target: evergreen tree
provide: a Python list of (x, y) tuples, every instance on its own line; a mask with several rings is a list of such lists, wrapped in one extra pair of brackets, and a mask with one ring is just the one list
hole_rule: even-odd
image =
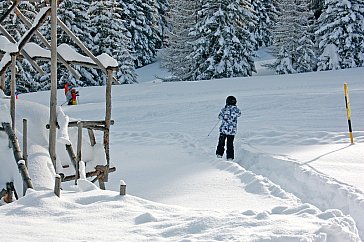
[[(176, 61), (180, 63), (184, 62), (181, 70), (173, 72), (180, 80), (196, 80), (231, 77), (244, 76), (252, 75), (255, 70), (253, 58), (255, 46), (254, 34), (249, 31), (254, 29), (256, 19), (254, 14), (250, 10), (250, 3), (247, 1), (219, 1), (209, 0), (202, 3), (198, 2), (195, 6), (196, 16), (196, 24), (187, 27), (189, 40), (182, 49), (187, 52), (185, 56), (181, 55), (182, 59)], [(171, 45), (171, 49), (176, 47)]]
[(319, 49), (318, 66), (318, 70), (344, 69), (354, 67), (363, 66), (364, 62), (364, 32), (363, 34), (364, 25), (363, 4), (361, 0), (341, 1), (343, 0), (327, 0), (324, 5), (322, 14), (318, 20), (319, 27), (316, 32), (317, 44)]
[[(16, 83), (17, 92), (21, 93), (32, 92), (37, 90), (39, 85), (33, 77), (36, 72), (31, 64), (25, 59), (21, 59), (17, 58), (17, 64), (18, 70), (16, 78), (17, 84)], [(2, 24), (9, 33), (14, 39), (15, 41), (19, 41), (29, 28), (12, 12), (9, 15)], [(35, 9), (34, 4), (26, 1), (22, 1), (18, 6), (19, 10), (30, 20), (34, 19), (35, 15)], [(0, 16), (7, 10), (10, 5), (9, 1), (2, 1), (0, 4)], [(10, 73), (8, 70), (6, 78), (8, 84), (7, 91), (10, 87), (9, 85), (10, 79)]]
[(158, 22), (159, 38), (158, 42), (157, 40), (156, 48), (159, 48), (157, 49), (164, 47), (168, 42), (166, 38), (167, 36), (168, 29), (170, 29), (170, 25), (167, 20), (167, 15), (169, 14), (170, 8), (169, 1), (167, 0), (156, 0), (156, 5), (158, 13), (158, 19), (157, 17)]
[[(89, 16), (85, 10), (90, 8), (90, 2), (83, 0), (65, 0), (60, 3), (58, 10), (58, 16), (63, 22), (83, 43), (86, 47), (90, 49), (94, 46), (93, 39), (91, 35), (93, 29), (91, 27), (90, 20)], [(77, 80), (73, 77), (65, 67), (59, 64), (58, 73), (58, 84), (60, 88), (64, 88), (64, 84), (68, 83), (77, 86), (81, 86), (98, 85), (93, 81), (99, 79), (98, 77), (99, 73), (91, 69), (80, 66), (76, 66), (75, 68), (81, 75), (81, 79)], [(71, 46), (79, 53), (83, 53), (82, 51), (68, 35), (62, 30), (58, 28), (58, 45), (63, 43)]]
[(306, 72), (314, 70), (316, 65), (316, 58), (312, 32), (312, 27), (310, 24), (313, 14), (309, 9), (307, 2), (302, 0), (283, 0), (279, 2), (279, 7), (281, 10), (281, 14), (279, 15), (277, 23), (274, 27), (274, 42), (271, 49), (277, 60), (272, 64), (267, 66), (273, 69), (279, 74), (289, 74), (299, 72)]
[[(92, 35), (94, 45), (91, 49), (95, 56), (105, 53), (117, 60), (120, 68), (115, 77), (122, 83), (132, 83), (136, 81), (135, 77), (136, 77), (132, 60), (128, 48), (129, 40), (126, 36), (126, 30), (119, 14), (119, 5), (110, 1), (95, 1), (89, 11), (89, 13), (91, 26), (94, 26)], [(106, 83), (106, 75), (100, 75), (101, 79), (97, 80), (97, 84), (102, 85)]]
[(162, 66), (170, 70), (174, 74), (174, 78), (181, 80), (187, 74), (185, 73), (190, 73), (193, 60), (187, 58), (188, 55), (193, 47), (192, 42), (196, 40), (196, 37), (190, 35), (190, 27), (196, 23), (197, 17), (197, 10), (201, 8), (198, 1), (181, 0), (170, 0), (171, 8), (169, 22), (171, 27), (168, 33), (168, 37), (169, 43), (162, 56)]
[(257, 48), (258, 48), (262, 46), (269, 46), (271, 45), (273, 41), (272, 28), (276, 20), (278, 14), (278, 10), (276, 8), (276, 2), (273, 0), (255, 0), (257, 1), (252, 1), (252, 7), (254, 11), (258, 18), (257, 24), (255, 27), (255, 38), (257, 42)]
[(155, 0), (118, 0), (118, 3), (123, 11), (120, 13), (122, 21), (124, 19), (125, 26), (130, 34), (132, 54), (133, 54), (135, 61), (135, 66), (138, 68), (146, 65), (151, 63), (155, 60), (157, 43), (160, 42), (158, 26), (158, 20), (156, 4)]

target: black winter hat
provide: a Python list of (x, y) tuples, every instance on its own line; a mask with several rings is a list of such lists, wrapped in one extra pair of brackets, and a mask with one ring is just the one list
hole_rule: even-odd
[(228, 96), (226, 100), (226, 105), (236, 105), (237, 101), (235, 97), (233, 96)]

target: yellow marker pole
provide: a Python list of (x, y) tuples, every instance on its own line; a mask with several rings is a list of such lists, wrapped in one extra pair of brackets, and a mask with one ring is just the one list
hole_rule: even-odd
[(354, 144), (353, 134), (352, 134), (351, 117), (351, 112), (349, 96), (349, 92), (348, 90), (347, 83), (344, 83), (344, 89), (345, 97), (346, 107), (348, 122), (350, 136), (351, 144)]

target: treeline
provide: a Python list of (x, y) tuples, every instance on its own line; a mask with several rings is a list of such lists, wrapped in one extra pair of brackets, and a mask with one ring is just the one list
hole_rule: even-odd
[[(136, 83), (135, 69), (154, 62), (159, 49), (163, 49), (162, 64), (174, 74), (170, 81), (180, 80), (186, 81), (244, 76), (251, 76), (255, 71), (254, 58), (258, 49), (263, 46), (268, 47), (276, 58), (275, 62), (268, 66), (280, 74), (350, 68), (364, 66), (364, 4), (362, 0), (327, 0), (222, 0), (106, 0), (102, 1), (90, 0), (62, 0), (59, 5), (58, 16), (95, 55), (106, 53), (115, 58), (119, 64), (119, 71), (114, 75), (121, 84)], [(49, 89), (50, 74), (42, 76), (36, 72), (26, 60), (19, 60), (18, 65), (18, 91), (25, 92)], [(100, 71), (79, 66), (75, 67), (82, 75), (81, 80), (75, 80), (63, 66), (59, 65), (58, 77), (60, 88), (67, 82), (80, 86), (104, 85), (106, 78)], [(12, 14), (2, 23), (17, 41), (28, 29)], [(38, 5), (23, 0), (18, 7), (30, 19), (34, 19)], [(58, 30), (58, 42), (68, 44), (77, 48), (62, 30)], [(41, 29), (42, 34), (50, 39), (50, 23), (46, 22)], [(9, 1), (0, 1), (0, 16), (9, 6)], [(43, 70), (50, 70), (49, 63), (41, 63)], [(39, 43), (34, 36), (33, 41)]]

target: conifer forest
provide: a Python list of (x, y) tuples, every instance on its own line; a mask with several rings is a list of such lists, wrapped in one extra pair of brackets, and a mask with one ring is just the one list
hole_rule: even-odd
[[(198, 0), (63, 0), (59, 2), (57, 15), (95, 55), (106, 53), (118, 61), (119, 67), (115, 75), (116, 80), (121, 84), (137, 83), (135, 70), (154, 62), (160, 51), (163, 65), (174, 75), (167, 81), (192, 81), (234, 77), (251, 76), (255, 71), (254, 57), (258, 48), (267, 47), (276, 60), (268, 66), (278, 74), (286, 74), (352, 68), (364, 66), (364, 1), (359, 0)], [(50, 86), (50, 63), (45, 61), (37, 63), (47, 72), (41, 76), (25, 59), (18, 59), (17, 89), (20, 93), (48, 90)], [(101, 71), (79, 66), (74, 67), (83, 76), (78, 80), (60, 63), (58, 69), (59, 89), (66, 83), (71, 83), (77, 86), (103, 86), (107, 78)], [(2, 22), (2, 26), (18, 41), (28, 28), (13, 13)], [(31, 1), (22, 1), (18, 7), (27, 18), (33, 20), (41, 5)], [(68, 36), (58, 29), (58, 44), (66, 43), (81, 52)], [(46, 38), (50, 40), (50, 19), (42, 25), (41, 32)], [(10, 7), (11, 1), (0, 1), (0, 17)], [(31, 41), (38, 42), (35, 35)]]

